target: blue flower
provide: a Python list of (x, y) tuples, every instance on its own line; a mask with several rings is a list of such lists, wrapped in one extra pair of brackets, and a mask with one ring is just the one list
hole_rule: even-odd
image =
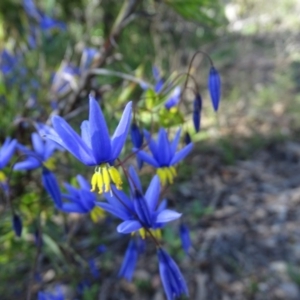
[(170, 97), (165, 103), (165, 108), (169, 110), (178, 104), (180, 100), (181, 90), (181, 89), (178, 85), (173, 91)]
[(65, 298), (63, 294), (62, 289), (60, 286), (56, 286), (55, 289), (56, 290), (52, 293), (53, 292), (39, 292), (38, 295), (38, 300), (64, 300)]
[(22, 232), (22, 221), (19, 215), (15, 214), (13, 216), (13, 228), (16, 235), (16, 236), (20, 237)]
[(43, 140), (38, 133), (32, 133), (31, 137), (32, 141), (33, 150), (29, 150), (28, 148), (20, 144), (16, 145), (18, 149), (28, 156), (26, 160), (15, 164), (14, 170), (32, 170), (44, 165), (49, 169), (52, 170), (55, 168), (55, 160), (51, 157), (54, 152), (57, 148), (57, 144), (54, 143), (50, 140)]
[(181, 224), (180, 227), (179, 232), (180, 230), (180, 236), (182, 247), (187, 255), (188, 255), (188, 252), (191, 246), (191, 242), (189, 229), (188, 228), (185, 224)]
[(202, 107), (202, 99), (199, 93), (196, 96), (196, 97), (193, 104), (194, 108), (193, 109), (193, 119), (194, 127), (196, 132), (199, 132), (200, 128), (201, 115)]
[(100, 107), (95, 99), (90, 95), (90, 100), (89, 121), (84, 121), (81, 126), (81, 137), (76, 133), (64, 119), (58, 116), (54, 116), (52, 119), (53, 126), (59, 138), (53, 135), (45, 135), (59, 144), (67, 150), (81, 162), (88, 166), (95, 166), (95, 172), (91, 181), (93, 191), (97, 188), (99, 189), (99, 193), (110, 191), (110, 183), (112, 182), (116, 185), (118, 189), (121, 189), (122, 183), (121, 177), (118, 171), (113, 165), (114, 161), (118, 158), (125, 142), (129, 128), (131, 117), (131, 101), (126, 106), (118, 126), (115, 131), (111, 139), (110, 137), (106, 123)]
[(179, 151), (177, 153), (176, 151), (180, 137), (181, 129), (178, 130), (173, 141), (169, 141), (166, 130), (163, 127), (159, 130), (157, 142), (153, 140), (148, 131), (144, 130), (144, 134), (150, 150), (153, 156), (151, 156), (143, 150), (133, 149), (137, 152), (137, 156), (143, 160), (157, 169), (157, 174), (161, 181), (162, 185), (164, 185), (168, 182), (172, 184), (173, 180), (176, 175), (176, 171), (174, 166), (180, 161), (184, 159), (190, 152), (193, 146), (193, 142), (187, 145)]
[(104, 212), (101, 208), (96, 205), (97, 199), (96, 195), (89, 190), (91, 190), (91, 186), (81, 175), (77, 175), (77, 181), (79, 184), (80, 188), (78, 189), (68, 184), (65, 184), (65, 187), (68, 193), (61, 195), (70, 202), (64, 202), (60, 208), (61, 211), (68, 213), (76, 213), (83, 214), (90, 213), (92, 220), (96, 222), (101, 219), (105, 216)]
[(159, 269), (160, 275), (165, 292), (168, 300), (173, 300), (183, 295), (188, 296), (188, 289), (185, 281), (180, 271), (180, 270), (175, 262), (164, 249), (160, 248), (157, 251), (159, 263)]
[(139, 251), (138, 252), (137, 242), (133, 239), (131, 239), (129, 243), (124, 257), (123, 262), (118, 274), (118, 277), (122, 277), (126, 279), (129, 283), (132, 279), (132, 277), (134, 272), (138, 257)]
[(221, 81), (220, 76), (217, 70), (216, 70), (213, 65), (210, 70), (208, 82), (208, 85), (211, 98), (214, 110), (217, 111), (219, 106), (221, 91)]
[(109, 193), (105, 193), (105, 197), (108, 203), (97, 203), (97, 205), (114, 215), (123, 220), (123, 221), (117, 228), (117, 232), (125, 234), (132, 233), (138, 230), (143, 239), (149, 229), (158, 239), (160, 236), (160, 232), (158, 229), (162, 228), (166, 223), (172, 221), (181, 217), (181, 214), (172, 210), (166, 209), (166, 200), (162, 201), (160, 205), (158, 205), (160, 190), (160, 184), (158, 176), (154, 176), (145, 194), (143, 194), (140, 181), (136, 173), (133, 168), (129, 168), (129, 173), (132, 190), (130, 198), (126, 194), (112, 186), (113, 196)]

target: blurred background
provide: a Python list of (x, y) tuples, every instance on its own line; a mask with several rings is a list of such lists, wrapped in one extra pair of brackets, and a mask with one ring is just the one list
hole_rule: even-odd
[[(176, 223), (163, 231), (163, 238), (169, 251), (178, 263), (187, 281), (192, 299), (202, 300), (283, 299), (300, 299), (300, 140), (299, 136), (300, 86), (300, 2), (296, 0), (273, 1), (243, 0), (221, 1), (185, 0), (38, 0), (32, 1), (0, 0), (0, 141), (11, 135), (27, 145), (33, 129), (31, 121), (47, 122), (53, 112), (63, 115), (77, 129), (88, 114), (88, 94), (93, 93), (105, 108), (107, 115), (115, 113), (119, 116), (125, 103), (130, 100), (137, 101), (145, 95), (144, 86), (156, 83), (152, 73), (153, 65), (159, 70), (160, 77), (170, 82), (180, 74), (188, 71), (191, 60), (197, 49), (210, 55), (222, 79), (222, 97), (218, 113), (213, 112), (207, 88), (207, 81), (210, 65), (205, 55), (197, 54), (189, 72), (197, 82), (203, 99), (203, 107), (200, 132), (195, 134), (189, 121), (184, 125), (195, 143), (193, 152), (181, 167), (176, 184), (167, 190), (165, 195), (172, 205), (176, 202), (189, 226), (193, 245), (189, 256), (185, 256), (181, 246)], [(11, 217), (3, 199), (0, 204), (0, 299), (35, 299), (38, 290), (52, 291), (59, 284), (69, 299), (165, 299), (160, 283), (154, 246), (149, 246), (139, 260), (132, 282), (115, 279), (129, 239), (115, 233), (115, 221), (108, 218), (94, 225), (87, 216), (57, 214), (36, 179), (40, 176), (38, 172), (12, 174), (12, 200), (23, 221), (23, 235), (17, 239), (11, 229)], [(62, 153), (60, 157), (62, 162), (56, 174), (61, 182), (66, 181), (74, 183), (76, 174), (91, 175), (84, 166)], [(189, 116), (194, 94), (186, 90), (186, 108), (181, 113), (184, 117)], [(36, 233), (40, 228), (43, 223), (43, 245), (37, 254)], [(169, 128), (181, 124), (180, 116), (176, 115), (167, 121)], [(111, 119), (111, 128), (115, 127), (117, 120)], [(150, 179), (147, 169), (142, 173)], [(150, 120), (145, 115), (144, 120), (149, 125)]]

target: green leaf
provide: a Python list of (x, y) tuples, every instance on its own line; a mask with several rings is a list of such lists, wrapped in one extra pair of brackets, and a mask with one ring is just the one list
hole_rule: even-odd
[(175, 125), (179, 125), (184, 123), (184, 119), (183, 115), (177, 108), (174, 110), (170, 110), (170, 111), (164, 108), (160, 110), (159, 115), (159, 123), (162, 127), (169, 128), (175, 126)]

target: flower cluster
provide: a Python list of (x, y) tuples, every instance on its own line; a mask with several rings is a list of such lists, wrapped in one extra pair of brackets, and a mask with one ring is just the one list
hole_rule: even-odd
[[(174, 82), (164, 80), (157, 68), (153, 66), (154, 85), (143, 85), (144, 92), (151, 91), (153, 107), (142, 107), (135, 101), (123, 104), (123, 111), (113, 132), (110, 128), (113, 122), (108, 122), (111, 111), (103, 110), (96, 98), (90, 93), (88, 119), (82, 122), (79, 130), (73, 128), (59, 110), (54, 110), (50, 126), (39, 122), (34, 122), (34, 132), (30, 132), (32, 146), (24, 145), (15, 139), (6, 138), (0, 150), (0, 186), (8, 200), (10, 195), (6, 167), (16, 151), (20, 155), (16, 163), (11, 166), (13, 171), (30, 174), (36, 170), (41, 170), (41, 190), (45, 190), (52, 200), (55, 213), (89, 215), (94, 223), (103, 222), (109, 214), (120, 220), (116, 228), (117, 232), (124, 235), (130, 234), (130, 239), (118, 275), (131, 282), (139, 256), (144, 252), (145, 241), (150, 240), (155, 244), (161, 282), (168, 300), (189, 295), (187, 285), (181, 272), (175, 261), (163, 247), (164, 228), (171, 222), (177, 222), (179, 226), (179, 235), (185, 255), (191, 255), (192, 243), (188, 226), (180, 220), (183, 213), (169, 208), (167, 199), (163, 198), (163, 192), (178, 179), (182, 161), (190, 154), (194, 147), (193, 138), (189, 124), (193, 124), (196, 134), (201, 129), (202, 98), (198, 90), (194, 92), (194, 101), (187, 104), (192, 108), (189, 115), (190, 119), (186, 123), (180, 109), (184, 100), (183, 95), (187, 85), (181, 86)], [(64, 59), (51, 79), (50, 100), (55, 103), (56, 99), (66, 95), (78, 87), (78, 78), (87, 72), (99, 52), (92, 48), (83, 48), (80, 63), (76, 65)], [(37, 8), (32, 0), (23, 0), (23, 6), (30, 22), (31, 34), (29, 43), (33, 49), (36, 44), (35, 36), (37, 29), (47, 33), (53, 29), (65, 30), (64, 24), (47, 15)], [(59, 167), (60, 158), (70, 154), (86, 167), (87, 172), (92, 172), (88, 179), (80, 174), (73, 178), (73, 182), (61, 184), (61, 179), (55, 176)], [(0, 54), (0, 70), (5, 76), (9, 87), (15, 84), (15, 74), (22, 74), (26, 78), (27, 70), (19, 66), (23, 58), (21, 54), (14, 54), (4, 49)], [(220, 76), (212, 64), (207, 81), (214, 111), (218, 110), (221, 92)], [(21, 237), (23, 228), (22, 215), (11, 205), (12, 227), (17, 237)], [(38, 293), (38, 299), (65, 299), (61, 289), (56, 289), (55, 293), (42, 292)], [(94, 278), (99, 278), (100, 273), (94, 259), (89, 257), (87, 264)], [(35, 241), (37, 248), (42, 247), (42, 232), (39, 227), (35, 232)], [(176, 121), (169, 126), (163, 126), (165, 115)], [(142, 173), (152, 177), (147, 184), (143, 184)], [(31, 96), (36, 99), (37, 84)], [(131, 145), (127, 138), (129, 133), (131, 137)], [(148, 114), (145, 118), (141, 117), (142, 113)], [(136, 168), (129, 164), (138, 164)]]

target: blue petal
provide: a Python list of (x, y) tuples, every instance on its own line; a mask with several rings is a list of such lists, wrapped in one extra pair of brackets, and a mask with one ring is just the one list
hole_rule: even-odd
[(58, 116), (54, 116), (52, 119), (53, 126), (60, 138), (61, 142), (55, 136), (51, 135), (46, 136), (63, 146), (79, 160), (85, 164), (90, 166), (96, 165), (96, 162), (92, 152), (79, 136), (69, 125), (64, 119)]
[(171, 143), (171, 147), (170, 145), (171, 151), (171, 157), (173, 157), (175, 155), (178, 144), (180, 139), (181, 129), (180, 127), (176, 133), (174, 138), (172, 142)]
[(10, 141), (10, 140), (11, 139), (7, 138), (4, 143), (1, 149), (0, 150), (0, 169), (4, 168), (7, 164), (14, 153), (15, 149), (16, 149), (17, 141), (15, 140)]
[(59, 187), (56, 179), (54, 175), (48, 169), (44, 167), (43, 170), (42, 175), (42, 179), (43, 185), (49, 194), (52, 198), (58, 208), (60, 208), (62, 205), (61, 195)]
[(167, 209), (166, 209), (162, 211), (157, 215), (156, 220), (157, 223), (166, 223), (177, 219), (181, 217), (182, 214), (179, 213), (175, 211)]
[(158, 136), (158, 148), (159, 150), (158, 157), (156, 157), (156, 158), (162, 166), (166, 166), (170, 163), (171, 157), (171, 151), (169, 142), (167, 134), (164, 128), (160, 128)]
[(104, 162), (108, 162), (111, 158), (111, 152), (112, 148), (111, 147), (110, 138), (106, 123), (100, 107), (98, 103), (94, 97), (90, 94), (90, 106), (89, 121), (90, 127), (91, 143), (93, 151), (96, 161), (98, 165)]
[(146, 192), (145, 196), (150, 212), (154, 212), (155, 208), (156, 208), (159, 197), (160, 191), (160, 181), (157, 175), (155, 176), (154, 176)]
[(86, 210), (87, 211), (89, 211), (93, 209), (96, 203), (95, 203), (96, 198), (94, 193), (93, 193), (88, 190), (85, 190), (83, 189), (79, 191), (80, 196), (81, 204)]
[(138, 217), (142, 224), (148, 228), (151, 228), (152, 226), (152, 215), (149, 209), (147, 202), (139, 190), (135, 190), (134, 195), (134, 201), (133, 199), (134, 207), (135, 211)]
[(45, 161), (50, 158), (55, 150), (59, 149), (59, 148), (56, 143), (55, 143), (51, 140), (46, 140), (44, 144), (45, 151), (42, 156), (44, 161)]
[(154, 167), (159, 168), (160, 166), (158, 162), (152, 157), (144, 151), (143, 150), (139, 150), (134, 148), (134, 149), (132, 150), (137, 151), (136, 154), (139, 158), (146, 162)]
[(157, 251), (159, 262), (159, 266), (160, 274), (163, 284), (168, 300), (173, 300), (178, 297), (184, 294), (188, 297), (188, 291), (186, 283), (177, 265), (173, 259), (169, 255), (166, 251), (161, 248)]
[(126, 251), (121, 268), (120, 269), (118, 275), (118, 277), (123, 277), (129, 281), (131, 281), (135, 267), (138, 257), (138, 248), (136, 243), (135, 240), (131, 239)]
[(156, 211), (158, 213), (164, 210), (165, 208), (166, 210), (167, 204), (167, 200), (165, 199), (163, 199), (159, 205)]
[(131, 188), (132, 192), (133, 191), (137, 188), (140, 192), (143, 192), (140, 180), (138, 175), (135, 170), (133, 166), (129, 166), (128, 170), (129, 174), (129, 181)]
[(78, 189), (77, 189), (71, 185), (67, 183), (64, 183), (65, 188), (69, 194), (70, 194), (74, 197), (79, 197), (79, 193)]
[(111, 185), (113, 196), (109, 193), (105, 193), (105, 197), (106, 199), (112, 206), (120, 208), (122, 210), (126, 210), (129, 215), (133, 213), (133, 203), (128, 197), (122, 190), (118, 190), (114, 185)]
[(112, 150), (110, 138), (108, 130), (105, 119), (103, 115), (100, 107), (96, 100), (90, 94), (89, 99), (90, 97), (89, 106), (90, 104), (89, 114), (89, 119), (90, 133), (92, 149), (95, 159), (98, 165), (104, 162), (108, 162), (111, 158), (111, 150)]
[(119, 156), (121, 151), (123, 147), (128, 133), (131, 117), (132, 106), (132, 102), (128, 102), (126, 106), (123, 113), (120, 121), (112, 137), (112, 160), (114, 160)]
[(82, 122), (81, 127), (81, 135), (82, 139), (89, 148), (92, 149), (91, 140), (90, 130), (89, 121), (86, 120)]
[(107, 203), (97, 202), (96, 205), (102, 208), (106, 211), (123, 220), (128, 220), (131, 216), (125, 211), (121, 210), (118, 208), (114, 207), (111, 205)]
[(90, 192), (91, 186), (87, 180), (81, 175), (77, 175), (76, 177), (77, 181), (82, 189), (89, 190)]
[(132, 220), (128, 220), (123, 222), (117, 227), (117, 231), (120, 233), (121, 233), (125, 234), (134, 232), (142, 228), (142, 226), (140, 222), (138, 221)]
[(75, 203), (63, 203), (61, 207), (59, 207), (60, 210), (67, 213), (86, 213), (87, 211), (82, 208), (79, 204)]
[(13, 169), (16, 170), (32, 170), (37, 168), (41, 166), (41, 162), (38, 160), (34, 158), (31, 157), (26, 160), (15, 164)]
[(173, 159), (171, 160), (170, 165), (174, 165), (178, 163), (181, 159), (182, 160), (189, 154), (193, 147), (193, 143), (190, 143), (190, 144), (186, 146), (174, 155)]
[(32, 133), (31, 137), (34, 151), (42, 157), (43, 157), (45, 150), (44, 143), (42, 139), (39, 135), (38, 133)]
[(159, 153), (158, 149), (158, 145), (157, 144), (152, 138), (150, 134), (147, 130), (144, 129), (144, 133), (147, 143), (148, 146), (152, 154), (155, 158), (157, 161), (158, 159)]

